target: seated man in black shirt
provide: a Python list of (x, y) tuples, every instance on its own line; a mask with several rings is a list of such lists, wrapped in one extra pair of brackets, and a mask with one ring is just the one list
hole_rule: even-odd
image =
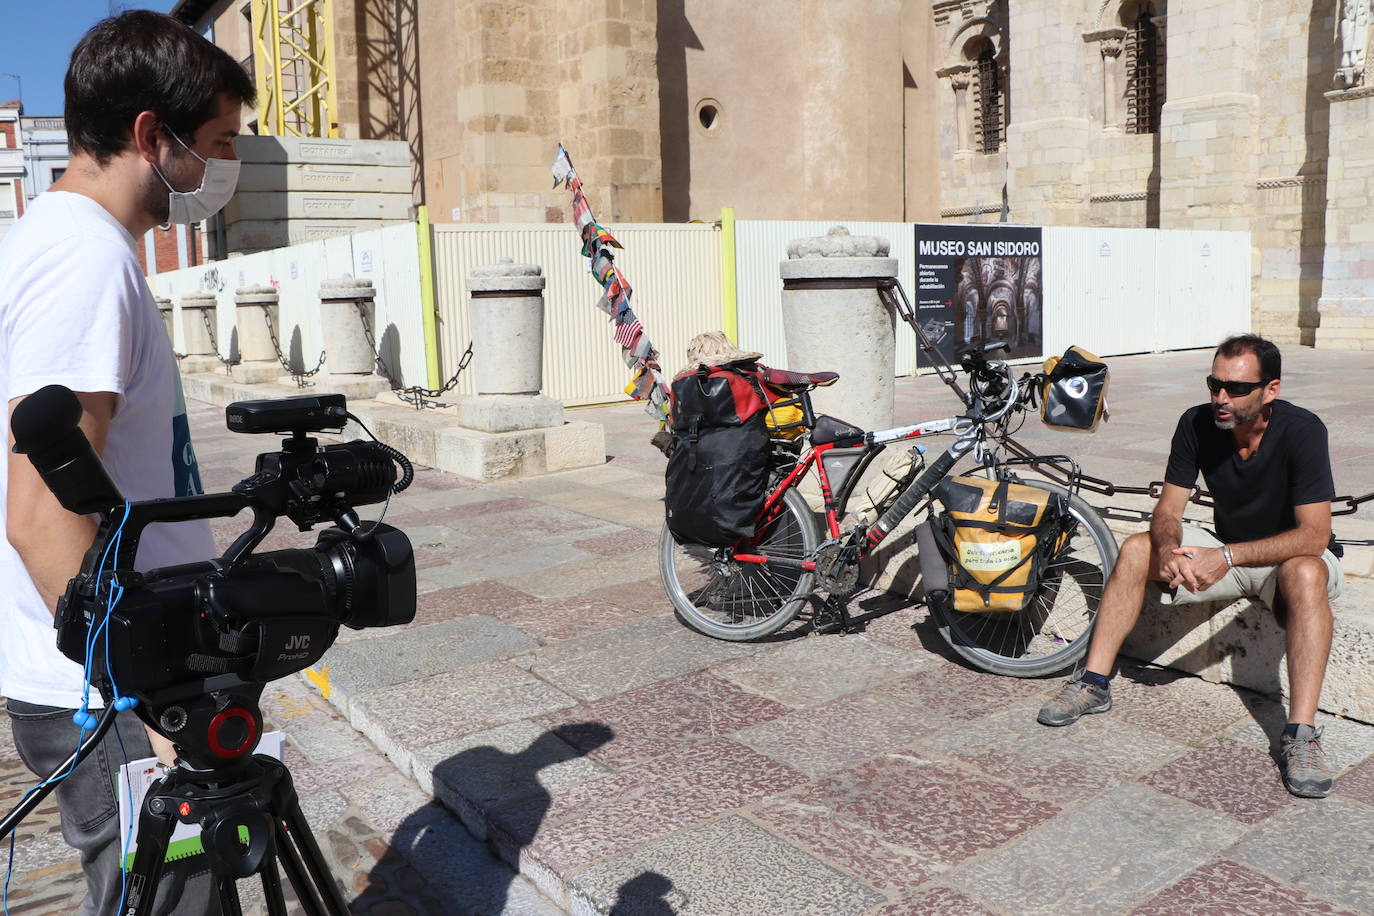
[[(1312, 413), (1280, 399), (1281, 359), (1275, 344), (1249, 334), (1226, 339), (1216, 350), (1207, 383), (1212, 399), (1183, 413), (1173, 437), (1164, 490), (1153, 513), (1149, 533), (1127, 537), (1103, 595), (1084, 670), (1072, 677), (1059, 696), (1041, 709), (1037, 721), (1052, 726), (1070, 725), (1083, 715), (1107, 711), (1112, 706), (1108, 682), (1119, 649), (1139, 617), (1148, 581), (1163, 583), (1165, 605), (1248, 598), (1263, 600), (1285, 628), (1290, 697), (1288, 724), (1282, 736), (1283, 780), (1290, 793), (1304, 797), (1325, 797), (1333, 783), (1324, 762), (1315, 716), (1332, 640), (1331, 600), (1341, 593), (1344, 577), (1332, 547), (1330, 502), (1334, 496), (1325, 425)], [(1213, 499), (1216, 536), (1180, 521), (1199, 470)]]

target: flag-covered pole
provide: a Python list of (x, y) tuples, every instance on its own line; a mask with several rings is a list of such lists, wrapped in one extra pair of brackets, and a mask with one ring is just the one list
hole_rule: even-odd
[(578, 176), (565, 149), (560, 144), (552, 170), (555, 189), (561, 184), (573, 191), (572, 220), (583, 241), (582, 255), (587, 257), (591, 274), (604, 289), (597, 306), (609, 316), (614, 326), (613, 339), (621, 346), (623, 359), (633, 377), (624, 390), (631, 398), (644, 401), (648, 414), (662, 423), (668, 416), (667, 388), (659, 361), (660, 357), (631, 306), (632, 289), (614, 261), (614, 250), (623, 248), (606, 229), (595, 221)]

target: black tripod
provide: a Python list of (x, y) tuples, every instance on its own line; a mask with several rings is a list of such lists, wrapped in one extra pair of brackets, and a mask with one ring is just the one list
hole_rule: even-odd
[(136, 854), (127, 879), (126, 901), (119, 916), (140, 916), (151, 911), (171, 834), (178, 822), (201, 825), (201, 841), (218, 891), (222, 916), (242, 916), (235, 880), (260, 874), (270, 916), (285, 916), (287, 908), (275, 859), (279, 859), (301, 906), (309, 916), (348, 916), (347, 904), (332, 877), (303, 816), (290, 774), (283, 763), (267, 755), (254, 755), (233, 764), (198, 771), (181, 762), (148, 790), (139, 815)]

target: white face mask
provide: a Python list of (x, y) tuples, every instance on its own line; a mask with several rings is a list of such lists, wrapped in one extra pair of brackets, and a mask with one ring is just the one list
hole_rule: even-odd
[(195, 190), (187, 192), (176, 191), (155, 165), (153, 169), (169, 190), (169, 224), (192, 224), (207, 219), (220, 211), (232, 197), (235, 191), (241, 163), (237, 160), (206, 159), (198, 155), (172, 133), (173, 138), (195, 157), (205, 163), (205, 169), (201, 183)]

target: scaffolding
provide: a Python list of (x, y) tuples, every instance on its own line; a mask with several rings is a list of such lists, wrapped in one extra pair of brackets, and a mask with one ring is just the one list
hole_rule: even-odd
[(269, 136), (338, 137), (337, 85), (332, 28), (332, 0), (252, 0), (251, 17), (254, 47), (254, 74), (257, 87), (259, 110), (259, 132)]

